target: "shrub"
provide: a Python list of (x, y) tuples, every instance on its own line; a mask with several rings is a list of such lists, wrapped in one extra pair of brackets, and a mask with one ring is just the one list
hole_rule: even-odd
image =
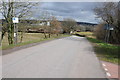
[(94, 33), (97, 39), (102, 40), (106, 39), (105, 38), (105, 35), (104, 24), (101, 24), (97, 25), (97, 27), (95, 29)]

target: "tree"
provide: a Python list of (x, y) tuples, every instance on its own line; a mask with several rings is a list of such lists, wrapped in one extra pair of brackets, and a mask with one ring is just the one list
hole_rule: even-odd
[(105, 35), (104, 36), (105, 32), (104, 27), (105, 23), (100, 23), (102, 24), (98, 24), (95, 29), (94, 33), (97, 39), (104, 41)]
[(58, 35), (62, 30), (61, 23), (56, 19), (57, 18), (53, 16), (52, 18), (51, 25), (50, 26), (52, 30), (51, 29), (51, 33), (56, 34), (58, 37)]
[(1, 42), (3, 38), (3, 37), (7, 31), (7, 25), (5, 21), (5, 20), (2, 19), (1, 22), (2, 20), (1, 24), (2, 22), (1, 28), (2, 26), (2, 32), (1, 37), (0, 40), (1, 38), (0, 42), (1, 44)]
[(44, 23), (42, 26), (42, 27), (44, 31), (44, 37), (47, 38), (47, 34), (45, 33), (49, 33), (49, 39), (51, 35), (50, 31), (51, 33), (51, 28), (49, 24), (48, 26), (48, 21), (50, 24), (51, 18), (51, 14), (47, 11), (43, 11), (41, 14), (40, 18), (39, 16), (40, 20), (38, 20), (38, 23), (43, 22), (41, 23), (45, 22)]
[[(12, 0), (8, 0), (8, 2), (6, 2), (2, 1), (0, 4), (0, 12), (1, 12), (3, 17), (4, 17), (6, 24), (8, 36), (8, 40), (9, 44), (13, 44), (14, 42), (14, 27), (15, 29), (13, 22), (12, 23), (12, 18), (15, 17), (21, 18), (27, 15), (30, 15), (28, 14), (32, 11), (30, 11), (32, 7), (36, 5), (36, 3), (24, 2), (13, 2)], [(4, 33), (2, 33), (2, 36), (4, 36)]]
[(77, 24), (75, 20), (70, 18), (65, 18), (62, 25), (63, 25), (63, 28), (64, 32), (69, 33), (71, 32), (69, 31), (74, 31), (76, 28)]
[(114, 29), (111, 34), (112, 35), (108, 35), (110, 34), (110, 30), (107, 30), (106, 33), (106, 37), (109, 39), (107, 40), (111, 40), (112, 43), (120, 43), (120, 34), (119, 36), (120, 32), (120, 28), (119, 23), (120, 23), (118, 17), (119, 19), (120, 8), (119, 10), (119, 5), (120, 3), (108, 2), (106, 3), (105, 3), (101, 6), (95, 8), (94, 10), (96, 14), (98, 17), (99, 18), (101, 18), (105, 23), (109, 25), (109, 28), (111, 25)]
[[(19, 25), (18, 29), (20, 34), (19, 35), (20, 39), (20, 43), (22, 43), (24, 35), (24, 33), (25, 33), (28, 26), (28, 24), (24, 21), (21, 20), (19, 24), (18, 22), (18, 27)], [(23, 21), (24, 23), (25, 24), (22, 23)]]

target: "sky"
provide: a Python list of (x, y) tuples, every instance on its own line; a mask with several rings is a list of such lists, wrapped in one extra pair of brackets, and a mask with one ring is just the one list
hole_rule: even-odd
[[(38, 2), (39, 4), (39, 5), (33, 8), (33, 13), (31, 17), (31, 19), (39, 19), (41, 15), (42, 12), (47, 11), (54, 16), (57, 17), (58, 20), (63, 20), (65, 18), (72, 18), (79, 22), (87, 22), (94, 23), (98, 23), (102, 20), (95, 17), (97, 17), (94, 12), (93, 9), (97, 6), (101, 5), (102, 2), (110, 2), (112, 1), (117, 2), (120, 0), (13, 0), (15, 1), (26, 2), (30, 1), (34, 2)], [(2, 16), (0, 13), (0, 18), (2, 18)], [(4, 0), (6, 1), (8, 0)]]
[[(46, 11), (53, 15), (54, 16), (59, 20), (63, 20), (65, 18), (70, 18), (74, 19), (78, 22), (85, 22), (94, 23), (98, 23), (102, 20), (95, 17), (97, 17), (94, 12), (93, 9), (97, 6), (102, 6), (100, 5), (104, 2), (37, 2), (40, 3), (36, 6), (32, 8), (33, 13), (32, 14), (30, 17), (30, 19), (40, 19), (41, 15), (42, 16), (41, 14)], [(3, 18), (1, 17), (2, 15), (0, 14), (0, 18)]]
[(33, 15), (31, 18), (33, 19), (37, 19), (41, 16), (39, 15), (46, 11), (53, 15), (53, 16), (57, 17), (58, 20), (63, 20), (65, 18), (70, 18), (74, 19), (79, 22), (86, 22), (95, 23), (99, 23), (100, 21), (101, 20), (95, 17), (97, 17), (94, 12), (93, 9), (97, 6), (101, 4), (100, 2), (42, 2), (38, 5), (40, 6), (38, 6), (33, 9), (35, 13)]

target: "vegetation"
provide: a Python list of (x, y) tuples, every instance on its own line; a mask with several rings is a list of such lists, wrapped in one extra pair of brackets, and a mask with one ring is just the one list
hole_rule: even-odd
[(77, 26), (79, 27), (81, 32), (87, 32), (85, 31), (93, 32), (95, 27), (95, 25), (81, 25)]
[[(44, 34), (43, 33), (24, 33), (24, 37), (23, 37), (23, 40), (22, 43), (20, 43), (20, 39), (18, 39), (19, 41), (18, 41), (19, 43), (18, 44), (11, 44), (10, 46), (7, 39), (7, 34), (5, 36), (2, 42), (2, 48), (4, 51), (5, 49), (10, 49), (10, 48), (18, 47), (18, 46), (23, 46), (23, 45), (31, 44), (31, 43), (37, 43), (37, 42), (46, 41), (46, 40), (52, 40), (52, 39), (61, 38), (61, 37), (66, 37), (69, 36), (68, 34), (59, 34), (59, 36), (53, 35), (51, 36), (51, 38), (47, 38), (47, 39), (44, 38)], [(47, 36), (50, 36), (47, 34)], [(20, 37), (19, 38), (20, 38)]]
[(92, 38), (87, 38), (90, 42), (94, 43), (94, 47), (95, 51), (97, 54), (97, 55), (101, 60), (110, 62), (118, 64), (118, 59), (119, 61), (118, 55), (120, 51), (118, 50), (120, 50), (120, 46), (110, 44), (102, 42), (102, 41)]
[(76, 30), (77, 26), (77, 24), (75, 20), (70, 18), (65, 18), (62, 24), (63, 28), (62, 26), (64, 33), (70, 33), (72, 30), (72, 32)]
[(30, 15), (31, 9), (33, 7), (37, 4), (36, 3), (32, 3), (28, 2), (27, 3), (19, 2), (20, 3), (16, 2), (13, 2), (13, 0), (10, 0), (6, 2), (5, 1), (1, 1), (0, 4), (0, 12), (5, 20), (5, 24), (2, 25), (3, 29), (2, 31), (1, 42), (3, 38), (3, 37), (6, 32), (8, 33), (8, 37), (7, 35), (9, 44), (13, 44), (14, 42), (14, 31), (17, 35), (17, 30), (16, 32), (15, 27), (12, 20), (13, 17), (19, 17), (17, 18), (28, 17), (26, 16)]
[(118, 57), (118, 56), (120, 53), (120, 46), (106, 43), (100, 40), (96, 39), (92, 32), (80, 32), (77, 34), (82, 34), (86, 35), (87, 39), (91, 42), (92, 42), (92, 43), (94, 47), (94, 49), (97, 55), (101, 60), (111, 62), (117, 64), (118, 64), (118, 60), (120, 60)]
[[(119, 17), (120, 11), (120, 4), (119, 6), (120, 2), (116, 3), (118, 2), (114, 3), (116, 2), (108, 2), (106, 3), (105, 3), (101, 6), (99, 6), (94, 9), (95, 13), (98, 17), (99, 19), (100, 17), (103, 21), (105, 25), (106, 24), (109, 26), (104, 26), (108, 28), (105, 29), (105, 34), (104, 33), (105, 38), (104, 36), (105, 39), (105, 42), (109, 43), (120, 44), (120, 34), (119, 36), (120, 32), (120, 15)], [(111, 28), (115, 29), (111, 31), (110, 27)], [(98, 34), (100, 32), (99, 30)], [(98, 37), (100, 36), (98, 35), (97, 35)], [(102, 29), (103, 30), (104, 32), (104, 29)]]
[(106, 2), (108, 3), (103, 3), (102, 6), (97, 6), (94, 10), (95, 14), (99, 17), (97, 18), (101, 18), (103, 22), (98, 25), (97, 26), (95, 29), (94, 34), (95, 38), (88, 37), (86, 38), (94, 44), (94, 48), (98, 56), (98, 58), (99, 56), (101, 60), (107, 61), (118, 64), (118, 56), (120, 53), (120, 45), (119, 47), (120, 41), (120, 21), (119, 17), (120, 19), (119, 13), (120, 15), (120, 2), (117, 3), (113, 2)]
[(104, 25), (106, 24), (102, 23), (98, 25), (97, 25), (95, 29), (94, 33), (97, 39), (104, 41), (105, 41), (105, 37), (106, 37), (105, 33), (106, 31), (104, 29)]
[[(0, 6), (0, 12), (4, 18), (3, 20), (2, 18), (3, 23), (2, 21), (2, 35), (0, 43), (1, 42), (3, 43), (3, 47), (6, 46), (11, 45), (9, 46), (13, 45), (13, 46), (17, 44), (17, 45), (21, 43), (22, 45), (25, 42), (31, 43), (32, 42), (36, 42), (36, 41), (38, 37), (37, 38), (35, 33), (34, 37), (36, 38), (30, 37), (34, 34), (30, 34), (30, 35), (28, 38), (26, 34), (27, 30), (30, 29), (31, 31), (40, 32), (40, 30), (42, 30), (43, 34), (42, 33), (42, 37), (40, 33), (39, 32), (39, 36), (40, 40), (44, 40), (49, 38), (53, 38), (53, 35), (56, 34), (58, 36), (63, 31), (61, 23), (58, 21), (56, 17), (52, 16), (51, 15), (51, 14), (47, 12), (47, 11), (40, 15), (39, 20), (37, 20), (37, 19), (33, 21), (31, 19), (31, 21), (29, 20), (30, 16), (33, 11), (30, 9), (38, 4), (36, 3), (28, 3), (30, 2), (25, 3), (19, 2), (21, 3), (14, 2), (11, 0), (10, 0), (7, 2), (2, 1)], [(18, 17), (20, 22), (16, 24), (13, 23), (12, 18), (14, 17)], [(32, 24), (36, 24), (35, 25), (33, 28)], [(27, 40), (31, 40), (33, 41), (25, 41)], [(41, 25), (40, 23), (42, 22), (43, 24)], [(5, 38), (7, 37), (8, 39)], [(18, 32), (19, 30), (19, 34)], [(27, 39), (25, 38), (27, 37)]]
[[(0, 42), (2, 42), (2, 49), (14, 48), (14, 47), (42, 41), (49, 40), (61, 37), (67, 36), (69, 35), (61, 34), (62, 33), (67, 33), (69, 34), (75, 32), (77, 35), (85, 37), (86, 36), (88, 40), (92, 42), (94, 46), (94, 48), (98, 56), (101, 60), (110, 61), (108, 62), (118, 63), (118, 54), (120, 53), (119, 48), (120, 50), (120, 46), (116, 46), (120, 43), (120, 15), (119, 17), (120, 11), (120, 6), (117, 4), (120, 4), (120, 3), (116, 3), (112, 2), (105, 3), (101, 6), (96, 7), (94, 10), (95, 14), (104, 21), (95, 28), (96, 27), (92, 26), (78, 25), (76, 21), (74, 19), (68, 18), (64, 19), (64, 20), (62, 23), (58, 21), (56, 17), (53, 16), (53, 15), (46, 11), (42, 14), (38, 16), (39, 20), (30, 21), (27, 17), (27, 16), (31, 15), (32, 11), (31, 12), (32, 7), (36, 6), (37, 3), (28, 3), (30, 2), (25, 3), (19, 2), (21, 3), (13, 2), (10, 0), (7, 2), (2, 1), (0, 7), (0, 12), (4, 18), (4, 22), (2, 24), (2, 33)], [(23, 20), (24, 21), (20, 20), (21, 21), (21, 22), (17, 24), (17, 26), (14, 26), (12, 19), (13, 17), (17, 17), (20, 19), (22, 18)], [(44, 32), (42, 33), (26, 33), (28, 29), (32, 31), (39, 32)], [(13, 39), (16, 38), (16, 37), (14, 33), (18, 34), (18, 40)], [(94, 31), (94, 35), (93, 32), (79, 32), (81, 31)], [(107, 29), (104, 29), (106, 24), (110, 26), (107, 26)], [(114, 31), (113, 29), (111, 33), (110, 27), (114, 28)], [(35, 26), (31, 26), (34, 22)], [(14, 45), (15, 41), (17, 41), (17, 44), (15, 44)], [(28, 20), (24, 20), (23, 17), (26, 19), (28, 19)], [(18, 31), (17, 32), (17, 28), (18, 26)], [(116, 45), (112, 45), (114, 44), (118, 44)], [(42, 26), (41, 24), (42, 22)], [(2, 40), (3, 38), (3, 42)], [(106, 42), (108, 43), (105, 43)]]
[(56, 34), (58, 36), (59, 33), (62, 33), (62, 26), (60, 22), (58, 21), (56, 17), (52, 17), (51, 25), (50, 26), (50, 30), (49, 30), (51, 34)]

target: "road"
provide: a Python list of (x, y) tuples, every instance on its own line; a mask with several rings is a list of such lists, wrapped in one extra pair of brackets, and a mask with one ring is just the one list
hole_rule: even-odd
[(86, 38), (74, 36), (73, 36), (65, 38), (59, 39), (58, 39), (48, 42), (31, 47), (17, 51), (14, 52), (10, 54), (6, 55), (3, 56), (3, 78), (106, 78), (105, 73), (100, 62), (94, 53), (93, 49), (91, 45), (86, 39)]

